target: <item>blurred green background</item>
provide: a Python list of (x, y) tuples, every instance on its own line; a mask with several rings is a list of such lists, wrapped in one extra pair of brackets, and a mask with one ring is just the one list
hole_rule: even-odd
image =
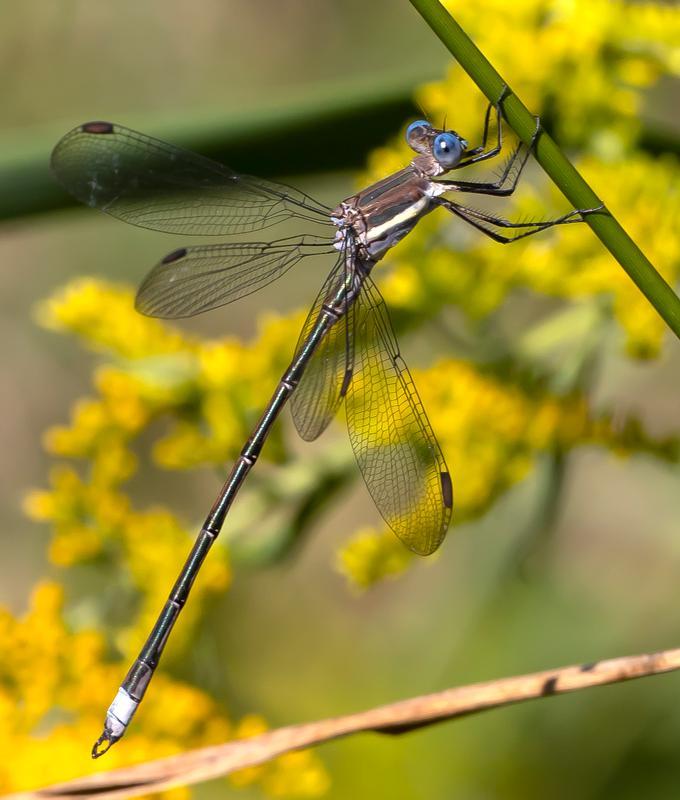
[[(337, 553), (356, 529), (380, 522), (355, 469), (342, 420), (314, 445), (297, 443), (287, 414), (280, 426), (286, 452), (280, 464), (263, 465), (263, 492), (336, 460), (350, 476), (289, 554), (269, 560), (234, 543), (231, 586), (204, 601), (179, 658), (170, 656), (167, 674), (208, 694), (232, 721), (257, 713), (273, 726), (344, 713), (457, 684), (678, 645), (676, 601), (680, 551), (680, 487), (673, 443), (680, 428), (680, 346), (670, 335), (635, 353), (601, 287), (587, 288), (590, 251), (562, 269), (584, 275), (584, 294), (552, 292), (516, 278), (504, 303), (483, 312), (456, 309), (456, 293), (475, 294), (475, 283), (441, 298), (437, 316), (398, 302), (400, 269), (416, 253), (425, 261), (442, 247), (470, 255), (483, 280), (494, 284), (473, 241), (446, 240), (447, 219), (395, 262), (391, 293), (406, 359), (418, 368), (454, 354), (532, 395), (545, 390), (560, 396), (560, 370), (587, 345), (571, 385), (612, 422), (610, 439), (538, 447), (522, 480), (499, 482), (499, 492), (452, 527), (440, 555), (362, 593), (351, 589), (336, 567)], [(251, 172), (283, 177), (329, 205), (354, 192), (359, 181), (385, 173), (404, 156), (396, 137), (418, 112), (415, 97), (432, 113), (448, 104), (448, 123), (472, 140), (480, 131), (470, 111), (485, 106), (472, 82), (453, 71), (446, 80), (461, 88), (464, 126), (454, 120), (458, 97), (439, 98), (451, 59), (407, 2), (340, 0), (330, 3), (229, 0), (97, 3), (1, 0), (0, 56), (5, 77), (0, 125), (0, 331), (2, 335), (0, 593), (6, 631), (25, 616), (35, 584), (46, 577), (65, 586), (64, 625), (72, 632), (91, 627), (107, 638), (107, 620), (121, 613), (111, 592), (121, 578), (109, 562), (57, 567), (47, 555), (52, 532), (27, 517), (21, 506), (29, 489), (45, 486), (55, 459), (40, 444), (46, 428), (64, 422), (77, 398), (91, 394), (92, 371), (102, 358), (36, 323), (35, 305), (79, 275), (135, 284), (177, 239), (128, 227), (86, 209), (67, 208), (68, 199), (47, 182), (47, 157), (58, 137), (81, 121), (108, 118), (198, 149)], [(330, 798), (670, 798), (680, 794), (679, 718), (674, 708), (680, 677), (672, 675), (496, 711), (397, 738), (362, 736), (318, 748)], [(644, 158), (656, 171), (648, 184), (677, 216), (678, 85), (679, 53), (668, 40), (679, 21), (673, 6), (639, 33), (628, 68), (654, 53), (655, 77), (635, 84), (641, 106), (595, 113), (606, 78), (588, 109), (582, 75), (549, 69), (544, 49), (526, 47), (538, 25), (547, 41), (565, 36), (559, 14), (574, 14), (574, 4), (526, 0), (505, 20), (503, 3), (480, 2), (477, 32), (497, 30), (483, 49), (494, 64), (504, 57), (502, 47), (522, 49), (535, 68), (521, 75), (500, 69), (532, 107), (544, 109), (561, 143), (596, 160)], [(302, 266), (273, 288), (181, 326), (188, 336), (255, 338), (260, 313), (304, 308), (317, 293), (321, 274)], [(51, 725), (70, 723), (61, 697), (40, 724), (3, 734), (25, 772), (0, 774), (6, 791), (82, 774), (91, 768), (89, 746), (99, 731), (96, 721), (50, 774), (35, 766), (49, 749)], [(157, 471), (146, 459), (127, 490), (137, 505), (163, 504), (194, 530), (211, 504), (222, 474), (208, 465), (188, 471)], [(220, 781), (192, 790), (199, 796), (311, 796), (326, 785), (318, 774), (312, 788), (245, 776), (233, 786)], [(30, 679), (19, 680), (9, 667), (1, 674), (5, 705), (19, 718), (30, 703)], [(108, 642), (111, 685), (97, 688), (108, 700), (137, 650)], [(605, 31), (586, 17), (582, 58), (599, 33), (614, 60), (627, 31)], [(670, 281), (678, 276), (677, 227), (667, 226), (659, 249)], [(558, 324), (572, 305), (600, 316), (583, 334)], [(563, 86), (577, 97), (564, 115), (551, 105)], [(645, 436), (618, 441), (616, 432), (633, 417)], [(499, 248), (498, 266), (540, 252)], [(535, 173), (529, 182), (540, 201), (557, 202)], [(530, 82), (545, 68), (545, 83), (557, 82), (553, 97)], [(32, 652), (18, 634), (2, 638), (3, 647)], [(639, 441), (670, 443), (663, 458)], [(557, 346), (541, 323), (556, 319)], [(594, 189), (612, 203), (604, 177)], [(283, 364), (294, 340), (278, 343)], [(148, 754), (130, 745), (128, 760)], [(125, 761), (126, 739), (115, 750)], [(78, 663), (69, 679), (78, 686)]]

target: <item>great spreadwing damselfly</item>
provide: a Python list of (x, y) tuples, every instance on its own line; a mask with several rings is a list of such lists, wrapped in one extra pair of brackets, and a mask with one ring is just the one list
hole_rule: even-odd
[[(408, 369), (402, 359), (386, 306), (371, 276), (374, 265), (427, 214), (441, 207), (497, 242), (511, 242), (559, 224), (577, 222), (597, 209), (574, 210), (554, 220), (518, 223), (467, 206), (455, 199), (465, 194), (512, 195), (532, 148), (516, 146), (496, 181), (448, 180), (441, 175), (498, 156), (502, 149), (502, 98), (487, 108), (481, 144), (473, 149), (456, 131), (435, 128), (427, 121), (412, 122), (405, 138), (416, 155), (407, 166), (331, 208), (286, 185), (236, 173), (221, 164), (110, 122), (86, 122), (64, 136), (52, 153), (51, 166), (61, 184), (80, 201), (133, 225), (173, 234), (232, 235), (265, 229), (287, 220), (304, 222), (312, 231), (296, 237), (253, 243), (206, 244), (175, 249), (153, 268), (138, 290), (136, 305), (140, 313), (165, 318), (187, 317), (228, 304), (271, 283), (300, 261), (315, 255), (333, 256), (332, 266), (305, 322), (291, 362), (227, 478), (147, 640), (107, 712), (104, 730), (91, 751), (96, 758), (122, 737), (146, 691), (170, 634), (208, 551), (219, 534), (230, 507), (259, 454), (275, 419), (289, 399), (296, 429), (304, 440), (314, 440), (324, 431), (345, 399), (350, 441), (366, 485), (384, 520), (408, 548), (421, 555), (431, 554), (444, 539), (453, 507), (451, 476)], [(532, 146), (541, 130), (538, 121)]]

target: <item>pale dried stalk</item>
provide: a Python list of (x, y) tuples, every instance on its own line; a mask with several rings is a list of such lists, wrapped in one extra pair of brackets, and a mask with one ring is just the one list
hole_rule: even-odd
[(244, 768), (260, 764), (288, 752), (360, 732), (399, 734), (445, 720), (519, 702), (667, 672), (680, 669), (680, 648), (655, 653), (631, 656), (469, 685), (413, 698), (353, 714), (277, 729), (254, 737), (205, 748), (127, 768), (122, 768), (34, 791), (6, 796), (6, 800), (37, 800), (67, 798), (127, 798), (216, 778)]

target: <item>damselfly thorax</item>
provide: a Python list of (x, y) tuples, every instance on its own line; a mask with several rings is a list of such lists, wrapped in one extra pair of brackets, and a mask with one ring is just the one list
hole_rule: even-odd
[(344, 231), (348, 229), (352, 231), (360, 248), (359, 252), (363, 260), (378, 261), (396, 244), (412, 230), (421, 218), (436, 208), (434, 199), (447, 192), (447, 187), (433, 179), (444, 171), (440, 164), (430, 157), (423, 155), (415, 158), (409, 166), (375, 183), (341, 202), (332, 212), (331, 219), (340, 228), (341, 234), (335, 240), (339, 242), (344, 241)]

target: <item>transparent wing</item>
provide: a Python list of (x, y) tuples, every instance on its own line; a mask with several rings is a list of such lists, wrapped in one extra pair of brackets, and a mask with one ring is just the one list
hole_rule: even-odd
[(421, 555), (431, 554), (440, 544), (448, 528), (452, 507), (452, 491), (450, 475), (408, 369), (400, 354), (385, 304), (373, 281), (367, 277), (356, 303), (354, 372), (346, 398), (348, 430), (356, 458), (370, 493), (383, 518), (408, 548)]
[(291, 218), (301, 218), (313, 222), (330, 224), (328, 209), (303, 193), (284, 185), (238, 174), (214, 161), (113, 123), (93, 122), (81, 125), (64, 136), (56, 146), (51, 157), (51, 166), (60, 183), (78, 200), (131, 224), (164, 232), (201, 235), (226, 235), (263, 229)]
[[(329, 330), (314, 352), (290, 401), (293, 420), (299, 434), (306, 442), (316, 439), (328, 426), (339, 408), (351, 378), (351, 352), (353, 324), (353, 310), (351, 306)], [(336, 295), (341, 295), (347, 284), (347, 270), (344, 252), (323, 285), (308, 315), (299, 337), (296, 353), (300, 353), (306, 341), (316, 324), (323, 305)]]
[(222, 306), (258, 290), (282, 275), (300, 260), (308, 256), (334, 252), (329, 243), (316, 237), (305, 236), (297, 239), (284, 239), (268, 243), (238, 243), (188, 247), (173, 251), (153, 268), (137, 291), (136, 308), (146, 315), (167, 318), (189, 317)]

